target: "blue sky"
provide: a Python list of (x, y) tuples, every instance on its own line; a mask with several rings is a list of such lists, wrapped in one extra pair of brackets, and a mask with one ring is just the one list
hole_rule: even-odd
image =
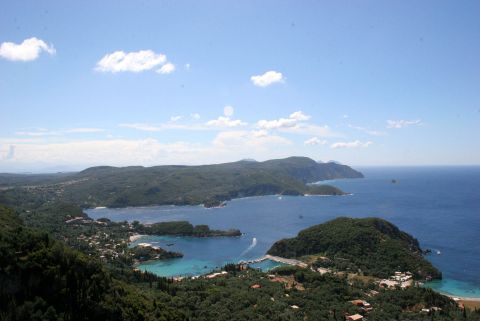
[(0, 18), (0, 171), (43, 171), (79, 169), (94, 165), (141, 165), (218, 163), (246, 158), (265, 159), (301, 155), (324, 161), (335, 160), (352, 165), (457, 165), (480, 164), (480, 25), (478, 1), (205, 1), (11, 1), (3, 3)]

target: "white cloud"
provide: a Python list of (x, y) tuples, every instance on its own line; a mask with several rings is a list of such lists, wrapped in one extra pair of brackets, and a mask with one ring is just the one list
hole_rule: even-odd
[(175, 116), (171, 116), (170, 118), (170, 122), (176, 122), (183, 118), (183, 116), (179, 115)]
[(161, 67), (161, 68), (157, 70), (157, 73), (165, 74), (169, 74), (173, 72), (176, 68), (175, 65), (169, 62), (165, 64)]
[(311, 137), (313, 138), (307, 139), (304, 143), (304, 145), (310, 146), (317, 145), (324, 145), (328, 142), (325, 140), (321, 140), (317, 137)]
[(349, 124), (348, 127), (354, 129), (361, 131), (373, 136), (380, 136), (385, 135), (385, 132), (380, 131), (372, 130), (369, 129), (364, 127), (356, 126)]
[(50, 136), (61, 136), (66, 134), (85, 133), (91, 133), (104, 132), (105, 130), (106, 129), (98, 128), (94, 128), (82, 127), (80, 128), (74, 128), (58, 130), (50, 130), (43, 128), (39, 128), (34, 130), (28, 131), (19, 131), (15, 133), (16, 135), (25, 136), (41, 137)]
[(15, 145), (9, 145), (7, 149), (0, 148), (0, 160), (10, 160), (14, 159), (15, 155), (15, 151), (16, 147)]
[(269, 135), (264, 132), (259, 134), (258, 132), (254, 131), (225, 131), (218, 133), (213, 142), (213, 146), (220, 148), (226, 148), (234, 150), (240, 148), (245, 148), (248, 152), (248, 148), (264, 148), (268, 146), (275, 145), (287, 145), (291, 144), (291, 141), (283, 137), (274, 135)]
[(122, 123), (124, 124), (120, 124), (117, 126), (121, 127), (139, 130), (142, 131), (154, 132), (159, 131), (166, 129), (164, 126), (160, 125), (155, 125), (144, 123)]
[(311, 117), (307, 115), (306, 115), (301, 111), (297, 111), (293, 113), (287, 118), (282, 118), (275, 120), (261, 120), (257, 122), (257, 127), (268, 130), (284, 128), (287, 128), (297, 126), (300, 121), (304, 121), (309, 119)]
[(415, 120), (387, 120), (387, 128), (393, 128), (398, 129), (409, 126), (414, 125), (419, 125), (421, 124), (421, 120), (419, 119)]
[(13, 61), (31, 61), (37, 59), (42, 51), (46, 52), (51, 55), (55, 55), (56, 51), (52, 44), (48, 45), (42, 40), (35, 37), (31, 37), (33, 38), (25, 39), (21, 44), (17, 44), (10, 42), (3, 42), (0, 46), (0, 57)]
[(90, 166), (101, 165), (123, 166), (134, 165), (141, 165), (148, 166), (164, 164), (199, 164), (225, 162), (251, 157), (262, 159), (285, 157), (292, 154), (285, 145), (292, 145), (289, 140), (279, 136), (266, 136), (258, 137), (251, 131), (225, 131), (218, 133), (212, 141), (203, 143), (176, 142), (164, 143), (152, 138), (144, 139), (106, 139), (60, 142), (47, 142), (43, 141), (18, 143), (13, 147), (9, 147), (13, 144), (0, 137), (0, 142), (5, 141), (5, 144), (0, 145), (0, 171), (14, 171), (37, 170), (44, 168), (64, 167), (80, 169)]
[(282, 118), (274, 120), (261, 120), (256, 123), (256, 127), (260, 129), (269, 130), (277, 130), (288, 133), (297, 134), (312, 135), (325, 137), (332, 136), (338, 136), (338, 134), (332, 132), (330, 128), (326, 125), (322, 126), (309, 123), (305, 122), (311, 118), (310, 116), (305, 114), (301, 111), (297, 111), (291, 114), (290, 114), (288, 118)]
[(233, 116), (234, 112), (234, 107), (229, 105), (227, 105), (226, 107), (225, 105), (223, 112), (224, 110), (224, 114), (226, 117), (230, 117)]
[(264, 130), (253, 130), (252, 132), (253, 136), (258, 138), (263, 137), (267, 137), (269, 135), (268, 131)]
[(247, 125), (247, 123), (237, 119), (232, 119), (229, 117), (219, 116), (217, 119), (211, 120), (206, 123), (207, 126), (216, 127), (234, 127), (243, 126)]
[(127, 53), (123, 51), (117, 51), (106, 55), (99, 61), (97, 63), (95, 70), (103, 72), (110, 72), (114, 73), (121, 72), (139, 72), (149, 70), (159, 66), (164, 65), (167, 61), (166, 55), (156, 53), (151, 50), (139, 50), (141, 51)]
[(356, 141), (348, 142), (338, 142), (331, 144), (331, 148), (335, 149), (344, 148), (357, 148), (361, 147), (365, 148), (370, 146), (370, 145), (374, 143), (370, 141), (365, 142), (361, 142), (358, 140), (354, 140)]
[(191, 115), (190, 113), (190, 117), (194, 119), (200, 119), (201, 118), (200, 114), (196, 113), (192, 113)]
[(184, 66), (185, 70), (189, 71), (191, 67), (191, 64), (190, 63), (186, 63)]
[(282, 73), (274, 71), (268, 71), (261, 75), (255, 75), (250, 78), (252, 82), (255, 86), (264, 87), (266, 87), (272, 84), (280, 82), (284, 82), (284, 78), (282, 74)]
[(64, 131), (64, 132), (69, 133), (91, 133), (104, 132), (105, 130), (106, 129), (96, 128), (72, 128)]

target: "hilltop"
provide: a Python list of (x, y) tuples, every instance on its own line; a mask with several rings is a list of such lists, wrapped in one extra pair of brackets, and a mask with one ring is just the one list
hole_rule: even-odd
[(340, 270), (360, 271), (365, 274), (381, 277), (387, 277), (397, 271), (410, 271), (418, 278), (441, 278), (441, 273), (422, 257), (422, 251), (417, 240), (410, 235), (400, 230), (394, 225), (382, 219), (376, 218), (367, 218), (357, 219), (341, 217), (322, 224), (316, 225), (301, 231), (297, 237), (278, 241), (269, 249), (268, 254), (290, 258), (311, 255), (321, 255), (322, 257), (316, 264), (322, 266), (334, 267)]
[(0, 186), (3, 190), (0, 194), (0, 202), (14, 206), (37, 206), (48, 201), (63, 201), (73, 203), (84, 208), (101, 206), (116, 207), (174, 204), (179, 205), (189, 205), (206, 204), (210, 206), (218, 206), (223, 201), (241, 197), (276, 194), (293, 195), (315, 194), (328, 195), (342, 195), (344, 192), (332, 186), (325, 185), (321, 188), (313, 187), (307, 184), (323, 180), (343, 178), (362, 178), (362, 174), (345, 165), (330, 163), (319, 163), (307, 157), (291, 157), (289, 158), (257, 162), (246, 160), (230, 163), (196, 166), (165, 166), (143, 167), (139, 166), (121, 167), (102, 166), (89, 168), (78, 173), (39, 175), (4, 175), (0, 175)]

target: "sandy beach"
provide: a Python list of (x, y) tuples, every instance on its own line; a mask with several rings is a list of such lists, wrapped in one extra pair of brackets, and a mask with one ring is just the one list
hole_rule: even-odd
[(463, 304), (463, 306), (469, 309), (474, 310), (475, 308), (479, 309), (480, 307), (480, 298), (470, 297), (461, 297), (443, 293), (442, 294), (447, 296), (451, 298), (455, 301), (460, 304)]
[(131, 235), (129, 238), (129, 241), (130, 243), (135, 241), (145, 236), (146, 235), (137, 234), (133, 234), (135, 235)]

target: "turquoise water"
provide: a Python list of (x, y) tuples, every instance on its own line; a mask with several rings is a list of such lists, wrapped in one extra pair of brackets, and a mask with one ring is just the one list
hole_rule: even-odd
[(439, 281), (434, 281), (426, 283), (424, 286), (435, 290), (442, 293), (461, 297), (480, 298), (480, 288), (476, 287), (469, 283), (452, 279), (446, 279)]
[[(141, 267), (160, 275), (192, 275), (204, 273), (228, 263), (258, 258), (264, 255), (274, 242), (282, 238), (295, 236), (302, 229), (340, 216), (361, 217), (377, 216), (387, 219), (403, 230), (418, 238), (422, 247), (434, 250), (427, 258), (443, 272), (444, 280), (428, 284), (432, 288), (458, 296), (480, 297), (480, 167), (412, 167), (408, 168), (360, 168), (367, 178), (339, 180), (328, 182), (353, 195), (324, 197), (281, 197), (271, 196), (247, 198), (230, 201), (225, 208), (207, 209), (200, 206), (187, 206), (181, 207), (169, 206), (87, 210), (88, 214), (94, 218), (107, 217), (115, 221), (136, 220), (147, 223), (162, 221), (187, 220), (195, 224), (207, 224), (216, 229), (238, 228), (245, 234), (240, 237), (228, 238), (190, 238), (148, 237), (139, 241), (154, 243), (169, 250), (183, 252), (184, 258), (150, 263)], [(392, 179), (398, 181), (394, 185)]]
[(265, 272), (281, 266), (285, 266), (286, 264), (269, 260), (265, 260), (258, 263), (251, 264), (250, 267), (258, 269), (260, 269)]

